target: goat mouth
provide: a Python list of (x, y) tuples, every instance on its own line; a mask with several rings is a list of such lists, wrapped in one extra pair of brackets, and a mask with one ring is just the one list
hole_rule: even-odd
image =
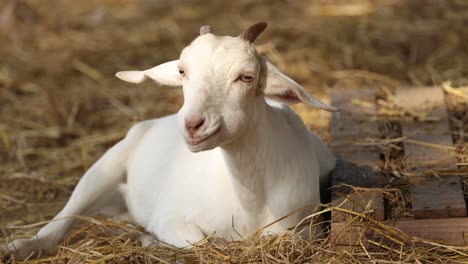
[(186, 139), (187, 144), (191, 145), (192, 146), (197, 146), (206, 141), (214, 136), (220, 131), (220, 127), (217, 127), (213, 132), (205, 136), (200, 138), (190, 139)]

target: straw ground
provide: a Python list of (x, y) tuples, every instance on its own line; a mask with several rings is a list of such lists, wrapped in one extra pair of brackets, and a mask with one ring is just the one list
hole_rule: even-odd
[[(147, 68), (176, 57), (182, 48), (194, 38), (201, 25), (210, 24), (217, 34), (236, 34), (254, 22), (266, 20), (271, 26), (258, 41), (258, 49), (283, 70), (325, 101), (332, 86), (367, 87), (390, 91), (400, 85), (445, 85), (450, 109), (452, 130), (461, 171), (468, 162), (467, 148), (468, 122), (467, 99), (456, 95), (459, 87), (468, 87), (468, 6), (465, 1), (354, 0), (350, 1), (272, 1), (264, 2), (248, 0), (232, 1), (173, 1), (169, 4), (156, 4), (156, 0), (53, 1), (49, 0), (12, 0), (0, 2), (0, 214), (0, 242), (33, 235), (40, 225), (29, 225), (50, 220), (63, 206), (83, 172), (108, 148), (122, 137), (134, 122), (176, 112), (181, 105), (181, 91), (147, 83), (134, 87), (112, 78), (116, 71), (133, 68)], [(244, 241), (229, 241), (212, 238), (189, 249), (176, 249), (166, 246), (141, 248), (134, 237), (142, 229), (128, 224), (101, 218), (84, 220), (82, 225), (73, 230), (57, 250), (28, 263), (211, 263), (227, 262), (240, 263), (388, 263), (392, 262), (431, 263), (465, 263), (468, 258), (468, 248), (443, 246), (438, 243), (411, 238), (376, 222), (365, 213), (354, 216), (365, 227), (378, 230), (397, 242), (392, 244), (336, 250), (327, 236), (309, 240), (302, 239), (293, 233), (262, 237), (245, 235)], [(387, 214), (394, 216), (408, 215), (404, 159), (398, 152), (398, 128), (393, 128), (390, 119), (388, 140), (376, 142), (387, 149), (385, 173), (391, 176), (386, 187), (388, 196), (391, 205)], [(307, 125), (329, 141), (328, 114), (298, 105), (293, 108), (300, 113)]]

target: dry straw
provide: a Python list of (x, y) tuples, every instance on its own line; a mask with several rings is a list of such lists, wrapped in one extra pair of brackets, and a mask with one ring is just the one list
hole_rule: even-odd
[[(236, 35), (254, 22), (266, 20), (271, 26), (258, 40), (258, 49), (284, 71), (325, 101), (329, 87), (336, 85), (354, 87), (373, 86), (384, 94), (379, 102), (379, 111), (389, 118), (382, 130), (388, 132), (384, 139), (375, 139), (359, 142), (378, 145), (385, 154), (384, 172), (389, 180), (385, 195), (388, 205), (387, 217), (410, 216), (406, 178), (409, 174), (401, 148), (403, 140), (390, 116), (410, 115), (392, 107), (391, 90), (400, 85), (442, 85), (446, 91), (456, 155), (461, 169), (466, 168), (468, 161), (468, 114), (465, 88), (468, 84), (468, 36), (466, 32), (468, 9), (466, 1), (377, 0), (329, 1), (209, 1), (177, 1), (138, 0), (72, 1), (10, 0), (0, 2), (0, 228), (0, 242), (7, 242), (14, 238), (32, 236), (41, 224), (51, 219), (63, 206), (83, 172), (107, 149), (122, 137), (134, 122), (176, 112), (181, 106), (181, 92), (149, 83), (134, 87), (115, 80), (112, 75), (119, 70), (147, 68), (176, 57), (182, 48), (196, 36), (201, 25), (210, 24), (214, 33)], [(327, 235), (307, 240), (292, 232), (261, 237), (247, 234), (243, 241), (229, 241), (213, 237), (201, 242), (190, 249), (178, 249), (165, 245), (142, 248), (134, 237), (143, 230), (132, 225), (101, 218), (83, 218), (83, 224), (73, 230), (57, 249), (28, 263), (346, 263), (467, 263), (468, 248), (446, 246), (436, 242), (408, 237), (391, 227), (371, 219), (368, 211), (361, 213), (347, 211), (360, 226), (384, 236), (387, 242), (362, 239), (356, 246), (336, 249)], [(324, 138), (329, 139), (327, 114), (301, 106), (295, 106), (307, 124)], [(343, 209), (326, 206), (321, 213)], [(440, 178), (444, 172), (435, 172)]]

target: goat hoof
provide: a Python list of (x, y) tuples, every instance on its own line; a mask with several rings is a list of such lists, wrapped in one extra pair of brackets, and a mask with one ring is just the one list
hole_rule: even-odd
[(3, 258), (11, 259), (12, 256), (16, 260), (20, 260), (20, 261), (28, 259), (32, 257), (38, 256), (40, 252), (39, 246), (39, 242), (35, 239), (17, 239), (5, 246), (0, 246), (0, 253), (5, 257)]

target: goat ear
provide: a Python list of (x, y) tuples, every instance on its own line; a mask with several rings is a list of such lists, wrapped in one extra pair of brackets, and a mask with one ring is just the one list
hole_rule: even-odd
[(312, 107), (330, 111), (339, 111), (337, 108), (324, 104), (313, 96), (309, 94), (306, 90), (293, 80), (285, 75), (277, 68), (263, 57), (260, 58), (261, 66), (261, 70), (259, 83), (260, 85), (260, 90), (263, 95), (268, 98), (281, 103), (289, 104), (293, 104), (301, 102)]
[(158, 83), (163, 85), (174, 86), (182, 86), (182, 78), (180, 75), (178, 67), (178, 60), (174, 61), (166, 62), (150, 69), (142, 71), (121, 71), (116, 73), (116, 77), (124, 81), (135, 83), (141, 83), (148, 78), (152, 79)]

